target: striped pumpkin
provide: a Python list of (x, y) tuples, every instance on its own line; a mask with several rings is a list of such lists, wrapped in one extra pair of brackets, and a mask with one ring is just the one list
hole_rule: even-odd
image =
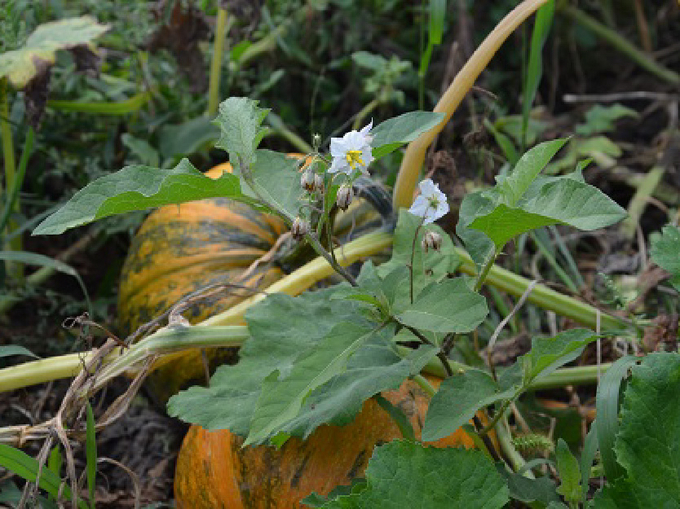
[[(291, 437), (280, 450), (265, 446), (241, 448), (243, 440), (226, 430), (208, 431), (196, 425), (192, 426), (185, 438), (178, 459), (175, 476), (175, 498), (178, 509), (210, 509), (220, 507), (232, 509), (288, 509), (305, 507), (299, 502), (314, 491), (325, 496), (337, 485), (350, 483), (354, 477), (362, 477), (375, 446), (401, 437), (400, 431), (390, 416), (372, 399), (365, 402), (360, 412), (352, 423), (343, 427), (327, 425), (321, 426), (305, 441)], [(409, 419), (419, 439), (430, 399), (415, 382), (408, 380), (398, 390), (383, 393), (384, 397), (402, 410)], [(460, 428), (450, 436), (429, 444), (435, 447), (474, 447), (474, 441)], [(433, 377), (427, 377), (433, 385), (438, 386), (441, 380)]]
[[(276, 216), (259, 212), (247, 205), (224, 198), (216, 198), (162, 207), (151, 213), (141, 226), (130, 247), (121, 274), (118, 309), (121, 330), (126, 334), (132, 333), (141, 325), (159, 316), (187, 295), (215, 284), (230, 283), (247, 288), (223, 292), (216, 296), (200, 300), (183, 314), (190, 322), (195, 323), (231, 307), (251, 294), (247, 289), (265, 288), (285, 274), (277, 266), (267, 266), (255, 271), (243, 280), (243, 273), (252, 263), (269, 251), (286, 228), (284, 222)], [(204, 370), (200, 351), (193, 351), (153, 372), (147, 381), (153, 395), (163, 402), (189, 381), (204, 380)], [(216, 179), (226, 171), (231, 173), (231, 164), (225, 163), (212, 168), (206, 175)], [(234, 357), (234, 349), (222, 349), (227, 358)]]

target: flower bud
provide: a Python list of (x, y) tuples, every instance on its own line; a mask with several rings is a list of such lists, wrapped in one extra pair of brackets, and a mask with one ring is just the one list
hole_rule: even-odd
[(320, 192), (318, 193), (323, 194), (324, 190), (324, 179), (323, 175), (316, 173), (314, 176), (314, 182), (313, 186), (315, 191)]
[(310, 227), (309, 222), (305, 220), (298, 216), (294, 221), (291, 230), (291, 234), (294, 239), (298, 241), (302, 240), (306, 234), (310, 232)]
[(322, 141), (321, 136), (320, 134), (316, 133), (312, 135), (312, 146), (315, 152), (318, 151)]
[(441, 249), (442, 239), (441, 235), (433, 231), (427, 231), (423, 237), (421, 244), (423, 250), (427, 253), (431, 249), (437, 251)]
[(302, 188), (309, 192), (313, 192), (315, 185), (315, 174), (310, 168), (303, 171), (300, 182)]
[(354, 197), (354, 191), (351, 185), (345, 184), (339, 188), (336, 199), (336, 203), (339, 208), (343, 210), (347, 210), (352, 201)]

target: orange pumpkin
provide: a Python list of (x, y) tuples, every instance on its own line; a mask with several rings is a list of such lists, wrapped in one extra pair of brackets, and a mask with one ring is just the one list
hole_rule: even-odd
[[(243, 274), (252, 263), (269, 251), (286, 228), (284, 222), (276, 216), (259, 212), (247, 205), (224, 198), (215, 198), (162, 207), (151, 213), (135, 235), (122, 270), (118, 306), (121, 329), (127, 334), (135, 331), (137, 327), (160, 315), (186, 296), (214, 284), (229, 283), (243, 287), (201, 300), (182, 314), (194, 323), (225, 310), (251, 295), (248, 289), (264, 288), (284, 276), (283, 270), (276, 266), (266, 266), (255, 271), (244, 279)], [(200, 351), (189, 351), (181, 358), (166, 364), (150, 375), (148, 382), (152, 394), (164, 401), (189, 381), (204, 380), (204, 370)], [(206, 175), (216, 179), (226, 171), (231, 173), (231, 164), (225, 163), (211, 169)], [(223, 353), (234, 358), (235, 349), (225, 349)], [(215, 356), (215, 350), (210, 350), (210, 355)]]
[[(228, 430), (208, 431), (196, 425), (192, 426), (184, 440), (178, 459), (175, 477), (175, 498), (178, 509), (205, 509), (221, 507), (232, 509), (287, 509), (305, 507), (299, 502), (314, 491), (325, 496), (337, 485), (350, 483), (353, 478), (362, 476), (375, 446), (402, 437), (399, 429), (386, 411), (372, 399), (365, 402), (362, 409), (351, 424), (341, 427), (329, 425), (320, 426), (306, 441), (291, 437), (280, 450), (265, 446), (242, 448), (243, 439), (232, 434)], [(384, 397), (401, 409), (410, 420), (418, 439), (430, 399), (415, 382), (408, 380), (398, 390), (383, 393)], [(429, 444), (435, 447), (474, 447), (473, 440), (460, 428), (450, 436)], [(433, 385), (438, 386), (441, 380), (433, 377), (427, 377)]]

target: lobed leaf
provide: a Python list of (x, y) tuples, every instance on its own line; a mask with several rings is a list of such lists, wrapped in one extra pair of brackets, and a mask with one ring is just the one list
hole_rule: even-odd
[(248, 168), (253, 161), (257, 147), (266, 132), (266, 128), (261, 127), (266, 116), (270, 110), (257, 107), (258, 101), (242, 97), (230, 97), (221, 103), (214, 124), (220, 128), (221, 135), (215, 146), (228, 152), (230, 161), (235, 168)]
[(117, 172), (97, 179), (78, 192), (62, 207), (39, 224), (33, 231), (33, 235), (51, 235), (60, 234), (68, 229), (83, 225), (108, 216), (160, 206), (216, 197), (227, 197), (254, 202), (242, 194), (238, 176), (224, 173), (219, 179), (212, 179), (204, 175), (191, 164), (188, 159), (182, 159), (174, 168), (168, 170), (138, 165), (128, 166)]

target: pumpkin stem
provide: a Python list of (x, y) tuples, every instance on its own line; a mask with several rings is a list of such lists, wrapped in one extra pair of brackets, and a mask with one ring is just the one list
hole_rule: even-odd
[(402, 207), (407, 208), (411, 205), (416, 184), (425, 156), (426, 151), (434, 139), (443, 129), (477, 78), (486, 67), (493, 56), (510, 34), (532, 14), (548, 0), (525, 0), (508, 14), (494, 29), (487, 37), (462, 68), (434, 108), (433, 112), (442, 112), (446, 115), (437, 126), (422, 134), (407, 147), (397, 178), (394, 190), (393, 202), (395, 210)]

